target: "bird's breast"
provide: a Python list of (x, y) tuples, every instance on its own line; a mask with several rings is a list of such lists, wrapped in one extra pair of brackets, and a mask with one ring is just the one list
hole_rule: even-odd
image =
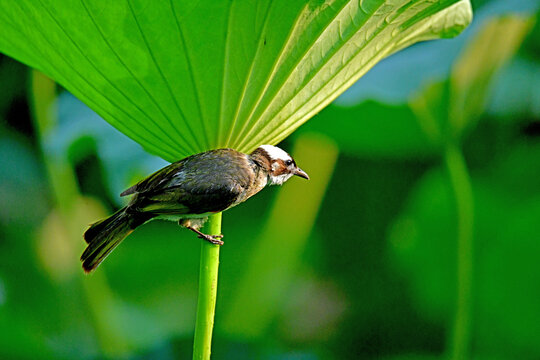
[(242, 191), (234, 202), (231, 207), (243, 202), (263, 189), (267, 184), (267, 175), (259, 171), (254, 178), (252, 183)]

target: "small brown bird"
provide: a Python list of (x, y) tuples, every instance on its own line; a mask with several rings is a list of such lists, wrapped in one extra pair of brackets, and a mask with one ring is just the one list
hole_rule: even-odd
[(81, 257), (82, 265), (85, 272), (92, 272), (117, 245), (137, 227), (153, 219), (165, 219), (177, 221), (180, 225), (189, 229), (211, 243), (222, 245), (222, 235), (206, 235), (199, 230), (210, 214), (226, 210), (246, 200), (261, 190), (267, 185), (282, 184), (294, 175), (309, 179), (308, 175), (298, 167), (290, 155), (281, 149), (271, 145), (262, 145), (249, 155), (230, 149), (217, 149), (193, 155), (165, 167), (121, 193), (121, 196), (134, 195), (128, 205), (107, 218), (91, 225), (85, 233), (84, 238), (88, 245)]

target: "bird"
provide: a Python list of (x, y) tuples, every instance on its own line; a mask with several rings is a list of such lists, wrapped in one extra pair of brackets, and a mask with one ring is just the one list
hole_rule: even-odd
[(308, 174), (298, 167), (292, 157), (285, 151), (273, 145), (261, 145), (248, 155), (230, 148), (216, 149), (192, 155), (171, 164), (153, 173), (143, 180), (123, 191), (120, 196), (133, 196), (128, 204), (107, 218), (91, 224), (83, 236), (88, 245), (80, 258), (84, 272), (89, 273), (96, 269), (107, 256), (130, 234), (138, 227), (153, 219), (163, 219), (177, 221), (179, 225), (196, 233), (198, 237), (217, 245), (223, 245), (223, 235), (205, 235), (200, 229), (209, 215), (227, 210), (245, 201), (268, 185), (281, 185), (295, 175), (309, 180)]

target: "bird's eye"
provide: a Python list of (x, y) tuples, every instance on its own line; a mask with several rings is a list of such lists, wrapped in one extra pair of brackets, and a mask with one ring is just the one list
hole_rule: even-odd
[(286, 160), (285, 163), (286, 166), (290, 166), (293, 162), (293, 161), (289, 159), (290, 160)]

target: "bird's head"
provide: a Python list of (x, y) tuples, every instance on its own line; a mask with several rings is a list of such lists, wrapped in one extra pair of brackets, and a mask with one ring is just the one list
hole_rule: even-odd
[(309, 180), (307, 173), (300, 169), (290, 155), (283, 150), (275, 146), (269, 145), (262, 145), (252, 153), (252, 156), (264, 159), (264, 163), (267, 171), (268, 171), (269, 185), (275, 185), (273, 184), (281, 185), (291, 177), (296, 175)]

